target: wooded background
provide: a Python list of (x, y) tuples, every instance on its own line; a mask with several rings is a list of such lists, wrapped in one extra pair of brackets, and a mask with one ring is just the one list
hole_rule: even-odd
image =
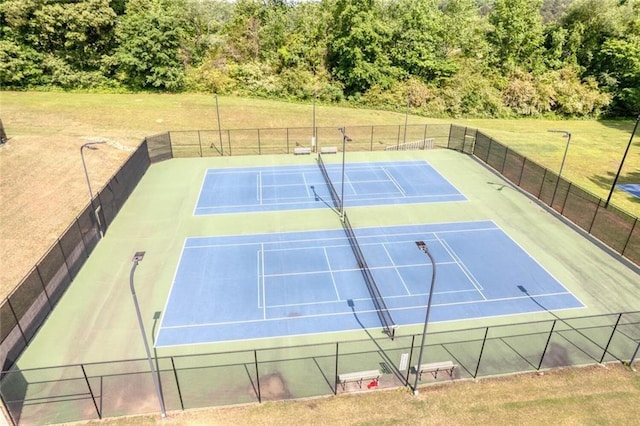
[(233, 2), (217, 0), (3, 0), (0, 5), (0, 87), (7, 89), (85, 90), (110, 92), (153, 91), (169, 92), (198, 91), (308, 101), (315, 97), (321, 102), (400, 110), (431, 116), (468, 117), (552, 116), (568, 117), (635, 116), (640, 110), (640, 0), (332, 0), (310, 1), (274, 0), (240, 0)]

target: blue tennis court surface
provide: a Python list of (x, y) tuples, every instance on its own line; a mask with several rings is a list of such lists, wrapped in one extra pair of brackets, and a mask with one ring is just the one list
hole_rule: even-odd
[(638, 198), (640, 198), (640, 184), (620, 184), (622, 185), (617, 185), (618, 187), (619, 188), (632, 195)]
[[(324, 208), (332, 205), (332, 198), (318, 165), (210, 169), (206, 172), (195, 210), (195, 215), (201, 215), (298, 209)], [(395, 162), (349, 163), (345, 165), (344, 193), (345, 207), (358, 206), (434, 202), (462, 201), (467, 200), (460, 192), (425, 161), (397, 161)], [(329, 176), (337, 190), (342, 193), (342, 164), (326, 164)]]
[[(361, 328), (382, 329), (372, 301), (354, 255), (343, 229), (321, 231), (233, 236), (187, 238), (156, 340), (157, 347), (355, 330)], [(428, 224), (379, 228), (354, 228), (362, 250), (394, 321), (398, 326), (423, 323), (432, 269), (427, 256), (416, 247), (415, 241), (424, 240), (437, 260), (437, 278), (430, 321), (438, 322), (585, 307), (580, 301), (532, 258), (492, 221)]]

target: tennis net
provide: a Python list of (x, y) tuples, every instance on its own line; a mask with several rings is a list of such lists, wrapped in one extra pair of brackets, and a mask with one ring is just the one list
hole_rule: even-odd
[(318, 153), (318, 164), (329, 188), (334, 205), (336, 209), (341, 209), (341, 201), (339, 197), (335, 188), (330, 179), (321, 155), (322, 154)]
[(374, 278), (368, 266), (354, 232), (348, 219), (346, 213), (343, 212), (342, 221), (343, 227), (348, 238), (349, 242), (356, 257), (358, 264), (366, 283), (385, 333), (393, 339), (397, 327), (392, 318), (378, 288)]

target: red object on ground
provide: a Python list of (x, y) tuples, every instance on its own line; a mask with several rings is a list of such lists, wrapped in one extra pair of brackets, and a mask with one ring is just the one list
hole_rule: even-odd
[(377, 387), (378, 385), (378, 381), (375, 380), (371, 382), (367, 385), (368, 390), (369, 389), (370, 389), (374, 387)]

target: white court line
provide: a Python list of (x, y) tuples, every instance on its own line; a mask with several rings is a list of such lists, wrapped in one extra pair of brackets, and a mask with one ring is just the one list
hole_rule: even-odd
[(329, 267), (329, 272), (336, 295), (337, 299), (337, 301), (341, 301), (341, 298), (336, 284), (334, 275), (331, 266), (326, 248), (327, 247), (323, 247), (323, 250), (327, 264)]
[(264, 204), (263, 203), (262, 184), (262, 173), (261, 171), (257, 173), (257, 200), (260, 205)]
[[(197, 324), (179, 325), (163, 327), (161, 329), (181, 329), (193, 327), (195, 328), (219, 325), (227, 325), (253, 323), (263, 321), (268, 321), (289, 320), (289, 317), (276, 317), (271, 318), (236, 321), (220, 322), (213, 322)], [(450, 306), (467, 305), (479, 303), (490, 303), (498, 301), (507, 301), (524, 299), (528, 299), (528, 296), (511, 297), (499, 298), (488, 300), (478, 300), (457, 302), (441, 303), (437, 303), (432, 306)], [(310, 318), (345, 315), (352, 315), (352, 312), (341, 312), (339, 313), (334, 312), (308, 315), (301, 316), (305, 318)], [(416, 309), (424, 309), (424, 305), (408, 306), (388, 309), (391, 311), (398, 311)], [(563, 294), (573, 295), (569, 292), (562, 292), (558, 293), (552, 293), (537, 295), (534, 297), (565, 295)], [(498, 315), (494, 316), (481, 316), (480, 318), (503, 317), (508, 315)], [(300, 306), (304, 304), (296, 304), (294, 305), (279, 305), (275, 307)], [(469, 317), (471, 318), (456, 319), (450, 321), (458, 321), (476, 318), (480, 317)], [(364, 299), (353, 299), (356, 301), (371, 300), (369, 297)], [(378, 310), (358, 311), (363, 313), (374, 312)], [(330, 302), (317, 302), (320, 303), (339, 303), (335, 301)], [(397, 297), (411, 297), (409, 296), (394, 296)], [(516, 313), (515, 315), (522, 315), (522, 313)], [(314, 302), (305, 304), (316, 304)], [(567, 309), (577, 309), (575, 308), (564, 308)], [(473, 290), (465, 290), (468, 291), (475, 291)]]
[(256, 269), (257, 273), (256, 277), (257, 293), (257, 305), (258, 309), (262, 309), (262, 288), (261, 290), (262, 285), (261, 272), (260, 274), (261, 268), (261, 258), (262, 254), (259, 248), (256, 252)]
[(447, 244), (445, 240), (439, 239), (436, 232), (436, 237), (441, 244), (450, 255), (458, 264), (460, 268), (467, 277), (471, 283), (477, 290), (483, 298), (483, 299), (488, 300), (482, 291), (483, 289), (481, 285), (458, 256), (455, 253), (451, 247)]
[(262, 295), (263, 315), (263, 319), (266, 319), (266, 279), (264, 267), (265, 267), (264, 250), (264, 244), (261, 244), (261, 251), (260, 249), (262, 262), (261, 268), (259, 272), (262, 277)]
[(387, 175), (387, 176), (400, 192), (404, 198), (405, 196), (406, 198), (406, 193), (403, 189), (395, 179), (388, 171), (386, 168), (382, 167), (383, 172)]
[[(393, 268), (395, 272), (399, 279), (407, 294), (407, 295), (411, 295), (411, 293), (406, 284), (404, 280), (398, 270), (397, 266), (393, 260), (393, 259), (389, 252), (388, 252), (386, 244), (382, 243), (382, 246), (388, 258), (392, 265), (392, 270)], [(372, 269), (381, 269), (379, 268), (369, 268)]]
[(309, 186), (307, 181), (306, 178), (306, 174), (304, 173), (302, 173), (302, 176), (303, 180), (307, 195), (308, 198), (312, 198), (312, 196), (309, 190)]

